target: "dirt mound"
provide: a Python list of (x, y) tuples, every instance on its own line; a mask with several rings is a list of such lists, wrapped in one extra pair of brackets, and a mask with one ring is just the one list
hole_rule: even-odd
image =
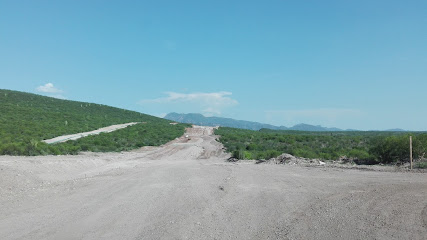
[(266, 161), (267, 162), (275, 164), (280, 164), (299, 165), (323, 165), (326, 163), (316, 159), (310, 159), (298, 157), (292, 155), (290, 154), (284, 153), (279, 156), (275, 158), (272, 158)]

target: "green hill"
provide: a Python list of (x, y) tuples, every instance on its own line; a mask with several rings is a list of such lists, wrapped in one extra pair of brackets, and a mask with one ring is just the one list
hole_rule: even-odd
[[(102, 151), (120, 151), (148, 145), (159, 145), (178, 137), (184, 133), (185, 124), (169, 125), (170, 121), (141, 113), (98, 104), (57, 99), (28, 93), (0, 89), (0, 154), (15, 155), (62, 154), (76, 153), (81, 150)], [(92, 136), (61, 144), (48, 145), (40, 141), (62, 135), (89, 131), (115, 124), (127, 123), (129, 122), (147, 122), (143, 124), (139, 124), (111, 133)], [(140, 135), (135, 135), (136, 131)]]

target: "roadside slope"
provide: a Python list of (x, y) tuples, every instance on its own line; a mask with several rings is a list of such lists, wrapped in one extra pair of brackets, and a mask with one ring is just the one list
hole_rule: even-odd
[(65, 142), (71, 140), (76, 140), (80, 138), (92, 135), (97, 135), (101, 133), (107, 133), (137, 124), (139, 124), (136, 122), (131, 122), (133, 123), (129, 123), (113, 125), (95, 130), (87, 132), (77, 133), (78, 134), (65, 135), (57, 137), (51, 139), (47, 139), (42, 141), (48, 144), (58, 143)]
[[(41, 141), (43, 140), (65, 135), (91, 131), (108, 126), (133, 122), (144, 122), (149, 123), (146, 130), (149, 131), (151, 126), (164, 128), (166, 133), (169, 130), (173, 131), (176, 127), (169, 124), (171, 121), (137, 112), (108, 106), (99, 104), (58, 99), (29, 93), (0, 89), (0, 155), (34, 155), (57, 154), (75, 154), (79, 149), (64, 145), (63, 147), (53, 146), (48, 147)], [(174, 133), (166, 137), (166, 141), (172, 140), (176, 137)], [(183, 134), (185, 125), (181, 124), (179, 136)]]

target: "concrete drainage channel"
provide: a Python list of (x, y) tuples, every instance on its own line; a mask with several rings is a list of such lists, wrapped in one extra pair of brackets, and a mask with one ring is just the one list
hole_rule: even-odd
[(131, 126), (140, 123), (138, 122), (133, 122), (129, 123), (113, 125), (95, 130), (87, 132), (80, 133), (68, 135), (61, 136), (50, 139), (44, 140), (42, 141), (48, 144), (51, 144), (65, 142), (71, 140), (76, 140), (80, 138), (92, 135), (96, 135), (102, 133), (107, 133), (111, 132)]

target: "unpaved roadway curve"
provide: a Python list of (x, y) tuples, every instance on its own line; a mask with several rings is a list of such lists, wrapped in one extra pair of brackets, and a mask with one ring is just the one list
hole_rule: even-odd
[(262, 164), (225, 162), (227, 155), (222, 152), (221, 146), (212, 135), (212, 128), (194, 128), (187, 131), (191, 139), (180, 138), (161, 147), (147, 147), (133, 152), (100, 154), (90, 153), (74, 156), (18, 157), (0, 156), (0, 239), (427, 239), (427, 177), (426, 173), (383, 172), (317, 167), (308, 167)]

